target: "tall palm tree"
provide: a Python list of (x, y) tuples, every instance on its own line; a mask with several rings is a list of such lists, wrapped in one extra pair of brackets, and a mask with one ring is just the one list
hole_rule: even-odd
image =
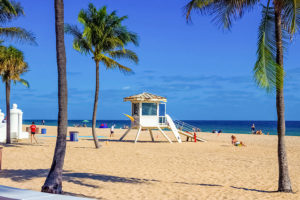
[(109, 14), (108, 14), (105, 6), (97, 10), (93, 4), (89, 4), (88, 10), (81, 10), (78, 16), (78, 20), (84, 27), (82, 32), (77, 26), (65, 24), (65, 32), (72, 35), (74, 37), (73, 44), (73, 48), (83, 54), (91, 54), (96, 66), (96, 84), (92, 122), (92, 132), (96, 149), (100, 147), (99, 146), (95, 128), (96, 124), (96, 117), (99, 92), (99, 64), (103, 63), (106, 69), (113, 69), (117, 68), (123, 72), (132, 72), (132, 70), (116, 61), (115, 59), (126, 58), (138, 64), (138, 56), (132, 51), (124, 47), (128, 44), (131, 43), (138, 45), (137, 35), (127, 30), (127, 28), (121, 24), (128, 17), (124, 16), (119, 18), (116, 14), (116, 10)]
[(28, 65), (24, 60), (23, 52), (22, 52), (11, 46), (7, 47), (1, 46), (0, 49), (0, 67), (1, 65), (0, 71), (2, 79), (6, 86), (6, 110), (7, 116), (6, 143), (9, 144), (11, 143), (10, 130), (10, 95), (11, 81), (15, 82), (13, 83), (20, 82), (23, 84), (27, 87), (29, 87), (29, 83), (20, 77), (22, 74), (28, 71)]
[(62, 174), (63, 168), (66, 149), (67, 122), (67, 101), (68, 101), (66, 69), (66, 58), (64, 38), (64, 5), (63, 0), (54, 0), (55, 14), (55, 20), (56, 42), (56, 47), (58, 78), (58, 107), (59, 105), (58, 120), (57, 137), (56, 144), (52, 165), (44, 184), (42, 187), (42, 192), (61, 194), (62, 192)]
[[(261, 22), (259, 28), (257, 59), (254, 69), (254, 76), (258, 86), (264, 88), (268, 91), (276, 90), (276, 96), (277, 121), (278, 143), (278, 155), (279, 173), (278, 192), (292, 192), (292, 188), (288, 171), (288, 164), (285, 146), (285, 130), (284, 107), (283, 85), (284, 79), (283, 61), (284, 47), (288, 42), (287, 38), (292, 38), (298, 29), (300, 22), (300, 15), (299, 11), (300, 7), (300, 2), (297, 0), (273, 0), (273, 6), (270, 5), (270, 0), (268, 0), (265, 5), (263, 5)], [(261, 1), (257, 0), (192, 0), (187, 4), (185, 8), (187, 20), (189, 20), (192, 11), (197, 11), (201, 14), (213, 15), (213, 21), (227, 29), (231, 28), (232, 21), (242, 17), (246, 11), (253, 9), (256, 4), (261, 3)]]
[(14, 1), (6, 0), (0, 0), (0, 37), (2, 40), (5, 39), (14, 39), (20, 42), (29, 42), (35, 44), (35, 36), (30, 32), (20, 27), (4, 27), (4, 25), (16, 18), (22, 15), (24, 15), (24, 12), (22, 7), (20, 3)]

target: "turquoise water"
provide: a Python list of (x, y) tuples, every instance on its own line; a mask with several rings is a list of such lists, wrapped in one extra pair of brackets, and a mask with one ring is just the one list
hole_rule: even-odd
[[(198, 127), (203, 131), (207, 132), (211, 132), (213, 130), (221, 130), (226, 133), (238, 133), (247, 134), (251, 132), (251, 127), (254, 122), (257, 130), (261, 130), (265, 133), (269, 132), (272, 135), (276, 135), (277, 133), (276, 129), (277, 125), (276, 121), (242, 121), (232, 120), (234, 121), (228, 120), (182, 120), (182, 121), (192, 125)], [(295, 136), (300, 136), (300, 121), (286, 121), (286, 135)], [(98, 120), (96, 124), (98, 128), (102, 124), (107, 124), (108, 127), (111, 127), (114, 123), (116, 126), (116, 128), (121, 128), (124, 126), (130, 126), (130, 120)], [(57, 120), (45, 120), (45, 125), (52, 126), (57, 126)], [(73, 126), (77, 124), (83, 124), (81, 120), (69, 120), (69, 126)], [(25, 124), (29, 124), (33, 121), (38, 125), (41, 125), (41, 120), (25, 120), (22, 122)], [(91, 127), (92, 123), (90, 122), (85, 124), (89, 127)]]

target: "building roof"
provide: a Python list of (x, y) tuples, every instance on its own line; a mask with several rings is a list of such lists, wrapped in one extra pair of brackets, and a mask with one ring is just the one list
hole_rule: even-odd
[(165, 102), (168, 100), (164, 97), (160, 96), (144, 92), (144, 93), (139, 94), (127, 97), (124, 98), (124, 101), (146, 101), (157, 102), (161, 101)]

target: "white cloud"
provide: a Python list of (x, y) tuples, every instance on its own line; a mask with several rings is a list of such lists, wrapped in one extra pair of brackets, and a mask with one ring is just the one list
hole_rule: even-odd
[(128, 86), (126, 86), (121, 89), (125, 90), (128, 90), (132, 87)]

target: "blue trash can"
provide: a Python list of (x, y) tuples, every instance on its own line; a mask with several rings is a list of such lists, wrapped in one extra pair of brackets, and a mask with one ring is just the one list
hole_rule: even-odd
[(41, 130), (41, 134), (46, 134), (46, 128), (42, 128)]
[(76, 131), (70, 131), (70, 141), (77, 142), (78, 140), (78, 132)]

